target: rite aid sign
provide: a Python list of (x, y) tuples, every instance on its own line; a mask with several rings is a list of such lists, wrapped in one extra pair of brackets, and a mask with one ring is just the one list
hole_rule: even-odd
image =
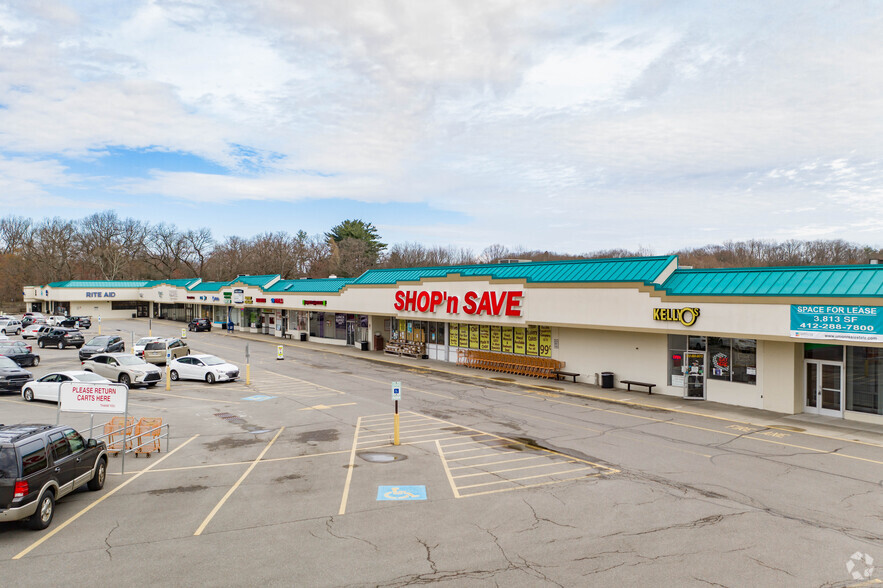
[(63, 382), (60, 386), (60, 410), (66, 412), (100, 413), (121, 414), (126, 413), (128, 388), (125, 384), (109, 383), (97, 383)]

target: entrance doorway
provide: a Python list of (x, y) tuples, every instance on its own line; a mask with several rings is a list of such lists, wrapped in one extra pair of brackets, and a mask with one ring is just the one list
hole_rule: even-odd
[(687, 351), (685, 355), (685, 360), (684, 369), (685, 373), (684, 386), (684, 398), (689, 399), (705, 399), (705, 352), (699, 351)]
[(838, 417), (843, 417), (844, 373), (843, 363), (815, 360), (805, 360), (805, 412), (810, 413)]

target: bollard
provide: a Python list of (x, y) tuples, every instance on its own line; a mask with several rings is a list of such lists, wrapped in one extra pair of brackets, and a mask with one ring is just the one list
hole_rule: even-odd
[(186, 339), (187, 337), (187, 330), (184, 328), (182, 328), (181, 331), (181, 337), (182, 339)]
[(277, 348), (277, 360), (284, 360), (284, 349), (283, 345), (278, 345)]

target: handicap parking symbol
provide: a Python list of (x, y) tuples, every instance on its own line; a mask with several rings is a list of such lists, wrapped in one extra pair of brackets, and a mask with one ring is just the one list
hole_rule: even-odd
[(243, 397), (242, 400), (251, 401), (263, 401), (275, 398), (274, 396), (263, 395), (257, 394), (259, 395), (254, 395), (247, 397)]
[(378, 486), (377, 500), (427, 500), (426, 487), (422, 486)]

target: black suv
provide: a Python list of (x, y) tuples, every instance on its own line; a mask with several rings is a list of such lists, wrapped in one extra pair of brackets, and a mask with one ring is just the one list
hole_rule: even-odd
[(211, 331), (212, 325), (211, 321), (206, 318), (193, 318), (189, 323), (187, 328), (191, 331)]
[(60, 349), (70, 346), (81, 348), (85, 342), (83, 335), (79, 330), (60, 327), (55, 327), (50, 330), (42, 334), (38, 338), (37, 343), (39, 348), (50, 347), (56, 347)]
[(66, 319), (61, 322), (59, 326), (70, 328), (76, 328), (89, 329), (91, 326), (91, 318), (87, 316), (74, 316)]
[(102, 489), (106, 478), (107, 458), (105, 443), (90, 439), (86, 441), (75, 429), (63, 425), (19, 424), (7, 426), (0, 425), (0, 522), (25, 520), (30, 528), (40, 530), (48, 527), (53, 519), (55, 501), (84, 485), (95, 491)]
[(121, 352), (125, 351), (125, 346), (123, 340), (120, 336), (108, 335), (100, 335), (95, 337), (80, 348), (79, 355), (79, 359), (82, 361), (90, 358), (94, 355), (101, 353)]
[(0, 392), (20, 392), (25, 383), (35, 380), (32, 373), (23, 369), (16, 363), (8, 357), (0, 357)]

